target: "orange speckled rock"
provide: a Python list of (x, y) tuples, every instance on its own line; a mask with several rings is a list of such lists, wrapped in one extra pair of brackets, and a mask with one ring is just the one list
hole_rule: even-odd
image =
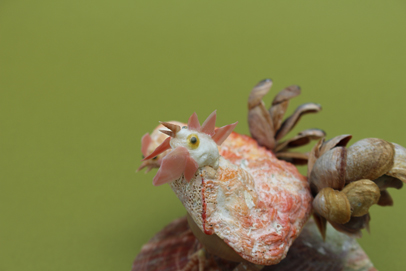
[(222, 239), (243, 258), (256, 264), (265, 265), (271, 265), (279, 263), (286, 255), (290, 246), (302, 230), (303, 226), (310, 216), (312, 199), (307, 179), (299, 173), (294, 166), (286, 162), (278, 160), (273, 153), (258, 145), (252, 138), (233, 132), (219, 148), (221, 157), (218, 170), (208, 167), (198, 170), (195, 178), (188, 184), (183, 177), (171, 183), (172, 188), (200, 229), (207, 234), (216, 234)]

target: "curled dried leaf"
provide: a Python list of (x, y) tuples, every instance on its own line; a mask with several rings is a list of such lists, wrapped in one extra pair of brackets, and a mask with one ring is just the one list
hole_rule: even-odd
[(344, 135), (337, 136), (325, 142), (321, 148), (321, 155), (327, 151), (333, 148), (338, 146), (342, 147), (346, 147), (347, 143), (351, 140), (352, 136), (353, 135), (346, 134)]
[(276, 152), (276, 157), (280, 159), (291, 163), (295, 165), (306, 165), (308, 162), (308, 153), (290, 152), (278, 152), (277, 154)]
[(380, 195), (380, 190), (378, 186), (372, 181), (365, 179), (359, 180), (351, 183), (344, 187), (342, 191), (347, 197), (349, 201), (351, 208), (352, 216), (359, 217), (367, 214), (370, 207), (378, 202)]
[(378, 185), (378, 186), (380, 190), (384, 190), (388, 188), (394, 188), (399, 189), (403, 187), (403, 182), (396, 178), (385, 174), (378, 178), (373, 181)]
[(283, 117), (289, 104), (289, 100), (299, 95), (300, 93), (300, 87), (295, 85), (286, 88), (278, 93), (274, 99), (271, 107), (269, 110), (269, 112), (272, 118), (274, 125), (274, 127), (275, 131), (279, 129), (282, 123)]
[(276, 105), (289, 100), (299, 95), (300, 95), (301, 91), (300, 87), (297, 85), (292, 85), (288, 87), (287, 87), (278, 93), (275, 97), (272, 103), (272, 105)]
[(377, 204), (381, 206), (393, 206), (393, 200), (388, 191), (386, 189), (381, 191), (380, 190), (381, 195)]
[(337, 231), (342, 232), (350, 236), (355, 238), (359, 238), (363, 236), (362, 235), (361, 230), (365, 228), (366, 228), (369, 233), (369, 229), (370, 215), (368, 214), (365, 215), (360, 217), (351, 217), (350, 221), (344, 224), (340, 224), (332, 222), (331, 223), (331, 224)]
[(348, 148), (346, 175), (346, 182), (349, 183), (357, 180), (364, 179), (374, 180), (386, 173), (392, 168), (394, 161), (394, 148), (392, 144), (384, 140), (376, 138), (367, 138), (358, 141)]
[(347, 223), (351, 217), (351, 213), (350, 204), (345, 194), (341, 192), (328, 187), (324, 188), (318, 193), (313, 202), (313, 206), (316, 213), (324, 217), (329, 221), (341, 224)]
[(275, 149), (275, 152), (282, 151), (291, 148), (299, 147), (307, 144), (312, 140), (320, 139), (321, 138), (325, 136), (325, 132), (319, 129), (308, 129), (301, 132), (296, 136), (295, 137), (280, 143), (279, 143)]
[(406, 183), (406, 149), (403, 147), (395, 143), (392, 143), (394, 147), (395, 152), (394, 159), (394, 164), (392, 168), (386, 174), (394, 177)]
[(270, 79), (267, 79), (260, 81), (252, 90), (249, 96), (248, 103), (248, 108), (251, 109), (258, 105), (262, 102), (262, 98), (268, 93), (272, 85), (272, 80)]
[(292, 115), (285, 120), (282, 124), (280, 128), (277, 132), (275, 136), (275, 138), (277, 141), (284, 137), (288, 132), (292, 130), (303, 114), (314, 113), (321, 111), (321, 106), (317, 104), (313, 103), (307, 103), (299, 106)]
[(319, 191), (324, 188), (329, 187), (337, 190), (341, 190), (345, 184), (345, 177), (347, 152), (344, 147), (337, 147), (324, 153), (321, 157), (317, 159), (311, 171), (310, 176), (310, 183), (316, 186)]

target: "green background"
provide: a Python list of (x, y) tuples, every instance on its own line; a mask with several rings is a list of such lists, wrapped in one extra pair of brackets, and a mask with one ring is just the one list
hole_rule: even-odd
[[(406, 95), (406, 3), (402, 1), (200, 1), (186, 0), (104, 1), (76, 0), (54, 1), (0, 0), (0, 271), (29, 270), (130, 270), (133, 260), (145, 242), (170, 221), (185, 214), (185, 210), (167, 185), (158, 188), (152, 185), (153, 174), (134, 173), (141, 160), (140, 139), (144, 133), (151, 132), (160, 120), (185, 120), (196, 110), (202, 122), (215, 108), (218, 113), (218, 126), (239, 120), (236, 132), (248, 134), (246, 101), (250, 90), (260, 79), (271, 77), (275, 86), (265, 100), (268, 105), (276, 92), (289, 85), (298, 83), (302, 88), (302, 95), (292, 101), (289, 113), (299, 104), (312, 101), (323, 105), (322, 113), (304, 117), (294, 131), (317, 126), (327, 131), (329, 137), (345, 133), (354, 134), (353, 142), (364, 137), (378, 137), (406, 146), (406, 135), (404, 106)], [(405, 228), (406, 189), (391, 191), (396, 205), (392, 208), (372, 207), (371, 235), (365, 233), (360, 242), (379, 270), (405, 270)]]

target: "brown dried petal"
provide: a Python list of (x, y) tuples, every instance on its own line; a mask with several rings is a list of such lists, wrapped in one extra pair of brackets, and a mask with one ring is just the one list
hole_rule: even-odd
[(297, 85), (292, 85), (288, 87), (287, 87), (278, 93), (275, 97), (272, 103), (272, 105), (276, 105), (289, 100), (301, 94), (301, 90), (299, 86)]
[(283, 119), (284, 116), (289, 104), (289, 101), (285, 101), (281, 103), (276, 105), (271, 106), (271, 107), (269, 110), (269, 112), (273, 121), (274, 126), (274, 130), (277, 131), (281, 126)]
[(267, 110), (264, 111), (264, 107), (261, 100), (261, 104), (249, 110), (248, 117), (248, 121), (250, 132), (252, 136), (258, 143), (258, 144), (266, 147), (269, 149), (273, 149), (275, 146), (274, 133), (272, 121), (269, 114)]
[(403, 147), (395, 143), (392, 143), (394, 147), (395, 152), (394, 159), (394, 164), (390, 171), (386, 173), (386, 174), (394, 177), (406, 183), (406, 149)]
[(324, 241), (326, 237), (327, 224), (327, 220), (323, 217), (314, 212), (313, 215), (314, 220), (321, 235), (323, 239)]
[(381, 206), (393, 206), (393, 200), (388, 191), (387, 190), (383, 190), (379, 193), (381, 193), (381, 195), (377, 204)]
[(380, 190), (384, 190), (387, 188), (394, 188), (399, 189), (403, 187), (403, 182), (396, 178), (391, 176), (386, 175), (382, 175), (382, 176), (374, 180), (374, 181), (378, 186)]
[(310, 182), (316, 186), (319, 191), (326, 187), (330, 187), (337, 190), (341, 190), (345, 184), (345, 176), (347, 152), (344, 147), (337, 147), (333, 149), (328, 151), (316, 160), (310, 175)]
[(291, 148), (297, 147), (308, 144), (309, 143), (311, 139), (309, 137), (297, 135), (297, 136), (294, 137), (288, 140), (282, 142), (277, 145), (274, 151), (276, 152), (285, 150)]
[(378, 202), (380, 195), (380, 190), (378, 186), (372, 181), (365, 179), (353, 182), (349, 184), (343, 188), (342, 192), (345, 193), (350, 203), (352, 215), (353, 216), (357, 217), (365, 215), (368, 213), (370, 207)]
[(308, 129), (301, 132), (296, 136), (295, 137), (280, 143), (279, 143), (275, 149), (275, 152), (282, 151), (286, 149), (298, 147), (308, 144), (311, 140), (319, 139), (325, 136), (325, 132), (319, 129)]
[(358, 141), (348, 148), (346, 178), (347, 183), (362, 179), (374, 180), (388, 172), (393, 167), (394, 148), (392, 144), (384, 140), (376, 138), (367, 138)]
[(275, 131), (279, 129), (282, 123), (283, 117), (286, 111), (289, 104), (289, 100), (299, 95), (300, 93), (300, 87), (295, 85), (286, 88), (278, 93), (274, 99), (271, 107), (269, 110), (269, 112), (272, 118), (274, 125), (274, 127)]
[(276, 152), (276, 157), (280, 159), (291, 163), (295, 165), (306, 165), (308, 162), (308, 153), (290, 152), (278, 152), (277, 154)]
[(275, 138), (277, 141), (284, 137), (288, 132), (292, 130), (301, 117), (303, 115), (309, 113), (315, 113), (320, 111), (321, 110), (321, 106), (317, 104), (313, 103), (305, 103), (307, 104), (300, 105), (293, 114), (289, 117), (282, 123), (281, 127), (277, 132)]
[(321, 155), (327, 151), (333, 148), (338, 146), (342, 147), (346, 147), (347, 143), (349, 142), (352, 137), (352, 135), (347, 134), (343, 135), (337, 136), (325, 142), (321, 148), (321, 152), (320, 150)]
[(177, 133), (181, 130), (181, 127), (179, 125), (168, 122), (160, 122), (161, 124), (170, 130), (171, 131), (159, 130), (162, 132), (170, 136), (175, 137)]
[(312, 149), (309, 155), (308, 163), (308, 167), (307, 174), (308, 178), (310, 178), (310, 175), (314, 165), (316, 161), (320, 156), (320, 149), (322, 145), (324, 142), (324, 138), (320, 139)]
[(315, 212), (324, 217), (329, 221), (341, 224), (343, 224), (349, 221), (351, 217), (351, 213), (350, 204), (345, 194), (341, 192), (328, 187), (323, 189), (318, 193), (313, 202), (313, 205)]
[(340, 224), (332, 222), (331, 223), (331, 224), (337, 231), (345, 233), (350, 236), (355, 238), (359, 238), (363, 236), (362, 235), (361, 230), (365, 228), (366, 228), (369, 233), (369, 229), (370, 215), (368, 214), (365, 215), (360, 217), (351, 217), (350, 221), (344, 224)]
[(262, 98), (268, 93), (272, 85), (272, 80), (268, 79), (266, 79), (264, 80), (259, 82), (252, 90), (249, 96), (248, 103), (248, 108), (251, 109), (258, 105), (262, 102)]

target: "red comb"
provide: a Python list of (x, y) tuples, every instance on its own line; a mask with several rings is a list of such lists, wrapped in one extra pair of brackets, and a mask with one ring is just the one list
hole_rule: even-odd
[(188, 121), (188, 128), (189, 130), (193, 130), (200, 131), (201, 127), (200, 128), (200, 123), (198, 119), (197, 114), (194, 112), (191, 116)]
[(234, 129), (238, 123), (239, 122), (235, 122), (235, 123), (224, 126), (215, 130), (215, 132), (212, 138), (216, 143), (217, 145), (221, 145), (224, 142)]
[(202, 125), (201, 128), (200, 132), (206, 133), (207, 134), (211, 136), (215, 135), (214, 134), (215, 125), (216, 117), (216, 110), (211, 113)]

